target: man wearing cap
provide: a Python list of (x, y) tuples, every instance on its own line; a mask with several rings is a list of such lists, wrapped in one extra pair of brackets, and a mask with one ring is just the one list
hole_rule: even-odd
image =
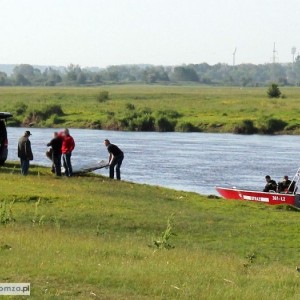
[(30, 163), (29, 163), (32, 159), (33, 161), (33, 155), (31, 147), (31, 143), (29, 139), (30, 134), (31, 135), (30, 131), (25, 131), (23, 136), (19, 139), (18, 146), (18, 157), (20, 158), (21, 166), (21, 174), (23, 175), (27, 175), (28, 173)]

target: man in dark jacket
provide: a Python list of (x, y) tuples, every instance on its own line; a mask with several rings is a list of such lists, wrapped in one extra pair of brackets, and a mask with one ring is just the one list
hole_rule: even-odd
[(287, 175), (285, 175), (282, 181), (278, 183), (278, 191), (279, 193), (286, 192), (286, 193), (290, 192), (294, 192), (295, 186), (295, 182), (290, 180), (289, 179)]
[(29, 139), (30, 134), (31, 135), (30, 131), (25, 131), (24, 135), (19, 139), (18, 146), (18, 157), (20, 158), (21, 166), (21, 174), (23, 175), (27, 175), (29, 170), (30, 161), (33, 160), (33, 155), (31, 147), (31, 143)]
[(263, 191), (263, 192), (267, 192), (271, 191), (271, 190), (276, 192), (277, 190), (277, 184), (274, 180), (270, 179), (272, 178), (268, 175), (265, 176), (266, 183), (265, 187)]
[(117, 180), (120, 180), (121, 179), (120, 168), (122, 164), (122, 162), (124, 158), (124, 154), (122, 150), (117, 146), (113, 144), (112, 145), (108, 139), (105, 139), (104, 142), (105, 146), (106, 146), (109, 153), (109, 160), (110, 178), (113, 179), (114, 177), (114, 169), (116, 166), (116, 174)]
[(52, 148), (52, 157), (51, 157), (54, 167), (54, 169), (56, 176), (61, 176), (61, 166), (62, 148), (62, 140), (59, 136), (57, 132), (54, 132), (53, 137), (53, 138), (47, 145), (47, 146)]

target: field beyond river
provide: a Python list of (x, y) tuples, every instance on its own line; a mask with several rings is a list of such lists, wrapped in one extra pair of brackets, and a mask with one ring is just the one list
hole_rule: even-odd
[(1, 192), (0, 197), (0, 270), (2, 282), (26, 282), (31, 284), (31, 299), (218, 299), (298, 299), (300, 294), (299, 218), (300, 212), (295, 208), (287, 206), (270, 206), (263, 204), (216, 199), (191, 193), (125, 182), (113, 181), (101, 176), (90, 175), (68, 178), (55, 178), (47, 167), (32, 167), (29, 176), (23, 178), (20, 174), (19, 164), (9, 163), (0, 169)]
[(281, 87), (282, 98), (267, 98), (267, 88), (208, 87), (200, 86), (170, 86), (148, 85), (111, 85), (111, 86), (59, 88), (55, 87), (43, 88), (28, 87), (24, 88), (12, 87), (0, 87), (0, 111), (11, 111), (15, 116), (8, 121), (11, 126), (57, 127), (90, 128), (128, 131), (193, 132), (220, 132), (248, 134), (256, 133), (265, 134), (300, 134), (300, 88)]

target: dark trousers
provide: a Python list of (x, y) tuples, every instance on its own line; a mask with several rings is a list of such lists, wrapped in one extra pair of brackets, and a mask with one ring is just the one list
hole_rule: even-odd
[(113, 179), (114, 177), (114, 169), (116, 166), (116, 176), (117, 180), (120, 180), (121, 178), (120, 169), (122, 164), (123, 158), (124, 160), (124, 155), (122, 155), (114, 157), (111, 163), (109, 168), (110, 174), (110, 178)]
[(72, 176), (72, 171), (73, 173), (72, 169), (71, 158), (71, 153), (67, 153), (62, 155), (63, 157), (63, 165), (65, 169), (65, 175), (68, 176)]
[(20, 159), (21, 165), (21, 174), (23, 175), (27, 175), (28, 173), (30, 163), (28, 159), (21, 159), (23, 158)]
[(63, 155), (59, 154), (54, 155), (53, 153), (52, 158), (55, 174), (57, 176), (61, 176), (61, 156)]

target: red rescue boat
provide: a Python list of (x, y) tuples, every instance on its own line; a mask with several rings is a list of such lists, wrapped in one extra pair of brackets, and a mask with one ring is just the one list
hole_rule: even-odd
[(290, 194), (271, 192), (264, 192), (247, 190), (243, 190), (234, 188), (230, 188), (216, 187), (216, 189), (220, 195), (226, 199), (242, 200), (267, 203), (273, 205), (283, 204), (287, 204), (295, 206), (300, 207), (299, 199), (300, 195), (298, 194)]
[(300, 179), (300, 167), (293, 179), (295, 183), (295, 187), (293, 193), (278, 193), (274, 191), (266, 192), (239, 189), (235, 188), (216, 187), (216, 189), (221, 196), (226, 199), (239, 200), (243, 200), (257, 202), (261, 202), (266, 203), (271, 205), (286, 204), (295, 206), (300, 208), (300, 194), (296, 193), (298, 188), (297, 189), (297, 185)]

